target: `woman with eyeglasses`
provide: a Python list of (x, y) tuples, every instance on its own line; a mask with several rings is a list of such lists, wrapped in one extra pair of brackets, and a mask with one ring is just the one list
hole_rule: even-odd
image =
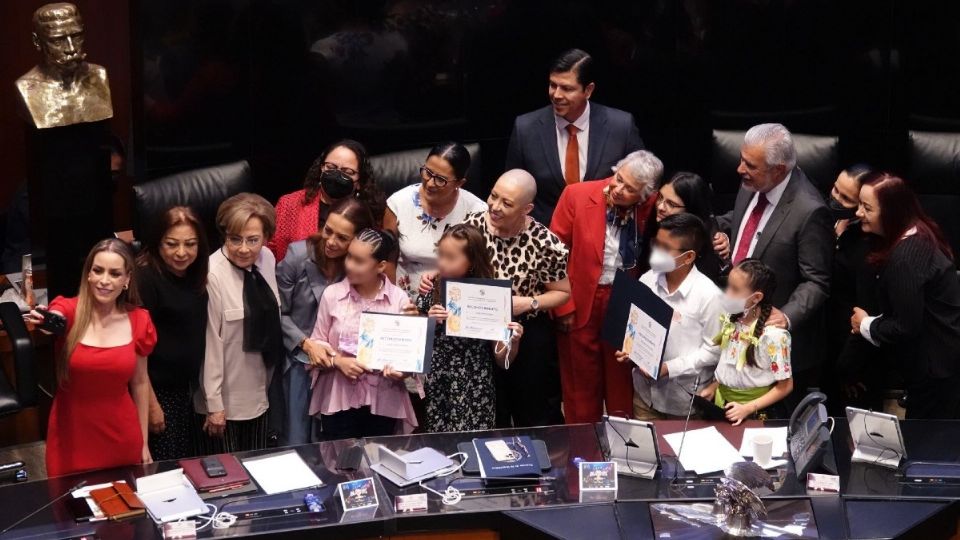
[(266, 448), (267, 436), (268, 389), (274, 367), (284, 360), (278, 288), (275, 273), (276, 259), (266, 245), (275, 230), (275, 211), (268, 201), (256, 194), (242, 193), (229, 198), (220, 205), (216, 218), (217, 227), (224, 239), (224, 244), (210, 256), (207, 283), (208, 298), (205, 355), (200, 377), (201, 389), (195, 394), (194, 407), (200, 418), (205, 435), (199, 437), (199, 454), (204, 455)]
[(278, 261), (282, 261), (286, 254), (287, 246), (294, 241), (304, 240), (322, 228), (333, 204), (347, 197), (354, 196), (368, 206), (377, 224), (383, 220), (384, 208), (384, 195), (377, 185), (366, 148), (356, 140), (344, 139), (331, 144), (313, 163), (307, 172), (302, 189), (281, 196), (276, 205), (276, 232), (268, 245)]
[[(712, 191), (708, 182), (695, 173), (681, 171), (668, 178), (659, 186), (656, 204), (656, 222), (659, 223), (668, 216), (684, 213), (693, 214), (702, 220), (706, 227), (708, 238), (712, 238), (717, 232), (717, 225), (712, 206)], [(704, 250), (699, 254), (696, 264), (698, 270), (716, 283), (719, 279), (724, 263), (716, 253), (710, 250)], [(654, 237), (656, 234), (656, 228), (651, 228)]]
[(424, 164), (420, 169), (421, 182), (399, 190), (388, 199), (383, 222), (385, 229), (399, 235), (399, 258), (395, 268), (388, 268), (387, 275), (413, 299), (417, 297), (421, 274), (437, 270), (437, 243), (447, 227), (463, 222), (467, 214), (486, 211), (487, 204), (463, 188), (471, 160), (470, 154), (464, 146), (454, 142), (446, 142), (437, 145), (431, 149)]

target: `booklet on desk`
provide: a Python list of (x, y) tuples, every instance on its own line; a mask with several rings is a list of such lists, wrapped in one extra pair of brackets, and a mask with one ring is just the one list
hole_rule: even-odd
[(216, 455), (226, 472), (225, 476), (213, 477), (208, 476), (203, 467), (202, 458), (181, 460), (178, 462), (184, 473), (199, 493), (212, 493), (232, 491), (251, 483), (251, 479), (244, 468), (236, 457), (230, 454), (219, 454)]
[(473, 439), (473, 443), (478, 459), (481, 477), (485, 479), (493, 479), (527, 477), (540, 477), (541, 469), (531, 438), (527, 436), (512, 436), (500, 438)]

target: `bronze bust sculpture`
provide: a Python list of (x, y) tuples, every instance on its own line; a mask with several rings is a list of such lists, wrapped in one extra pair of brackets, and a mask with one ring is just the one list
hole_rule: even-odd
[(111, 118), (113, 114), (106, 70), (101, 66), (85, 62), (83, 47), (84, 31), (82, 21), (76, 6), (69, 3), (55, 3), (42, 6), (33, 13), (33, 44), (43, 55), (43, 61), (17, 80), (16, 85), (29, 120), (38, 128), (48, 128), (102, 120)]

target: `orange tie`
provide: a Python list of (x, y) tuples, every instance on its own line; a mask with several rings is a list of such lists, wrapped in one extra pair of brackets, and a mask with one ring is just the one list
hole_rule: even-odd
[(580, 181), (579, 174), (579, 148), (577, 135), (579, 128), (572, 124), (567, 124), (566, 129), (569, 135), (565, 155), (564, 167), (565, 166), (564, 178), (567, 185), (578, 183)]

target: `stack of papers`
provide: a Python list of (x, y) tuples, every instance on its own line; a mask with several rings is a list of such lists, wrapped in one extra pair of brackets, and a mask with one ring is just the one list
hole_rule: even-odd
[[(666, 434), (664, 438), (676, 454), (685, 470), (694, 472), (699, 475), (722, 471), (728, 468), (731, 464), (745, 461), (736, 449), (714, 426), (687, 431), (684, 439), (684, 432)], [(683, 440), (682, 455), (680, 447), (681, 440)]]

